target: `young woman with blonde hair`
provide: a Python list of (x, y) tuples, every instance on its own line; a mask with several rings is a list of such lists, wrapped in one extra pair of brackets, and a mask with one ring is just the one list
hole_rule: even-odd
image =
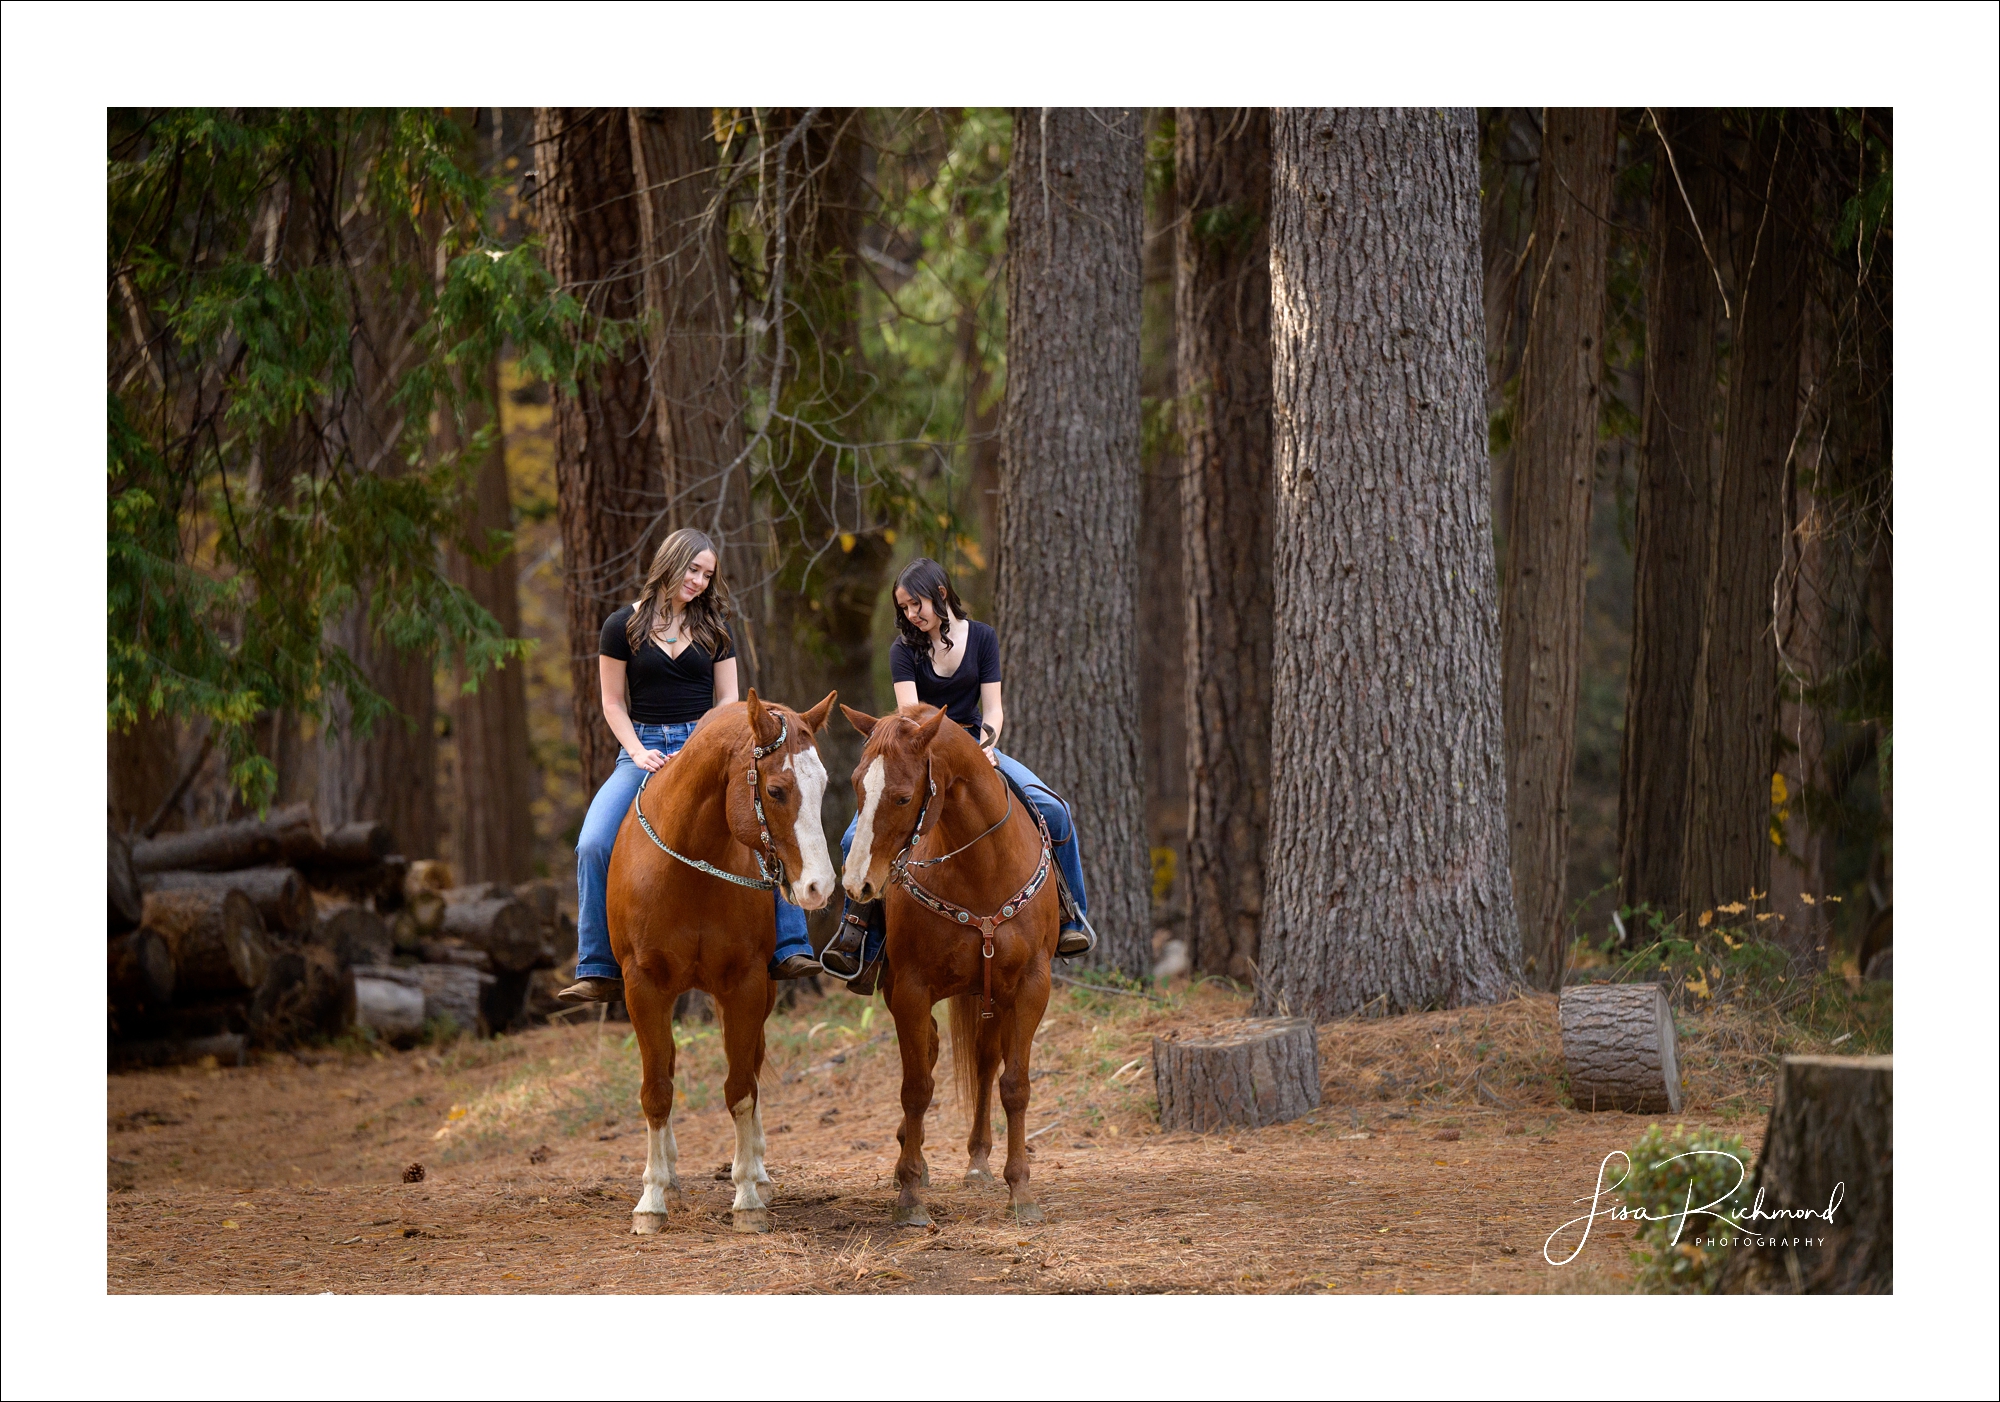
[[(612, 1001), (622, 996), (622, 973), (612, 953), (606, 921), (606, 872), (620, 825), (646, 775), (666, 767), (709, 709), (738, 700), (737, 662), (728, 627), (731, 610), (728, 588), (717, 572), (717, 553), (707, 534), (685, 527), (672, 533), (656, 551), (639, 598), (609, 616), (599, 638), (599, 677), (604, 718), (623, 748), (613, 771), (591, 802), (577, 841), (579, 907), (577, 981), (558, 996), (571, 1001)], [(796, 978), (819, 971), (807, 938), (805, 913), (774, 892), (778, 946), (770, 967), (774, 978)]]

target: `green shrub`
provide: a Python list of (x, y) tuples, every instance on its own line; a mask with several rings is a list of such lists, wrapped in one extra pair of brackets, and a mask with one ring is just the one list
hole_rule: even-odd
[(1750, 1158), (1741, 1138), (1701, 1128), (1691, 1133), (1677, 1125), (1670, 1135), (1657, 1123), (1630, 1150), (1630, 1170), (1620, 1188), (1627, 1206), (1642, 1216), (1634, 1258), (1640, 1266), (1639, 1289), (1659, 1293), (1706, 1293), (1715, 1289), (1728, 1256), (1727, 1240), (1735, 1234), (1734, 1217), (1748, 1208), (1753, 1196)]

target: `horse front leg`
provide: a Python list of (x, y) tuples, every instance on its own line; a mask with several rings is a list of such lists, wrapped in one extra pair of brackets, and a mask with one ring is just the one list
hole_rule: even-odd
[(920, 1193), (928, 1180), (928, 1168), (922, 1153), (925, 1121), (934, 1090), (935, 1030), (928, 991), (907, 981), (898, 983), (891, 1002), (903, 1072), (901, 1098), (904, 1115), (898, 1137), (901, 1147), (895, 1170), (899, 1191), (891, 1222), (898, 1226), (928, 1226), (932, 1222)]
[(647, 1159), (642, 1182), (642, 1194), (633, 1211), (633, 1228), (635, 1234), (656, 1234), (664, 1230), (669, 1205), (680, 1201), (681, 1190), (676, 1170), (677, 1150), (672, 1124), (676, 1048), (672, 1033), (672, 1013), (678, 990), (663, 988), (640, 968), (626, 982), (626, 1002), (640, 1050), (642, 1070), (641, 1107), (647, 1122)]
[(1026, 1130), (1030, 1080), (1029, 1064), (1033, 1038), (1045, 1010), (1051, 985), (1045, 955), (1037, 968), (1031, 968), (1016, 987), (1012, 1000), (1002, 1011), (1005, 1066), (1000, 1078), (1000, 1095), (1008, 1122), (1008, 1153), (1004, 1175), (1010, 1191), (1010, 1206), (1018, 1223), (1040, 1223), (1045, 1215), (1030, 1193)]
[[(995, 1077), (1002, 1055), (999, 1018), (985, 1018), (977, 1011), (973, 1015), (977, 1031), (973, 1040), (975, 1064), (973, 1073), (977, 1089), (968, 1143), (969, 1166), (963, 1182), (969, 1186), (995, 1183), (989, 1164), (992, 1141), (992, 1103)], [(970, 999), (973, 1004), (978, 1005), (979, 999)]]
[(736, 1191), (731, 1210), (734, 1231), (759, 1234), (770, 1230), (770, 1213), (758, 1185), (770, 1181), (763, 1162), (764, 1140), (758, 1106), (757, 1073), (761, 1063), (764, 1037), (763, 1017), (771, 1003), (769, 979), (760, 966), (752, 977), (747, 977), (717, 1000), (728, 1064), (724, 1096), (734, 1122), (737, 1140), (730, 1177)]

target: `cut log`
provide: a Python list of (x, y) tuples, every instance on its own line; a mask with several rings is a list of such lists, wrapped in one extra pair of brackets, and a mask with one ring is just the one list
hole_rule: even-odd
[(386, 921), (366, 906), (350, 905), (333, 911), (321, 917), (313, 932), (313, 942), (331, 952), (340, 967), (388, 964), (394, 952), (393, 937)]
[(405, 910), (412, 918), (415, 929), (422, 935), (434, 935), (442, 928), (446, 906), (446, 902), (442, 893), (433, 889), (419, 888), (412, 891), (406, 886), (406, 897)]
[(288, 1047), (313, 1039), (335, 1036), (353, 1023), (355, 1016), (355, 988), (352, 973), (339, 964), (330, 950), (310, 944), (279, 951), (272, 959), (270, 970), (251, 1002), (247, 1015), (251, 1035), (259, 1046)]
[(406, 896), (414, 896), (420, 889), (441, 893), (452, 888), (456, 884), (449, 863), (435, 859), (418, 859), (410, 862), (405, 883)]
[(316, 914), (311, 893), (300, 873), (288, 866), (268, 866), (225, 872), (184, 871), (156, 872), (139, 878), (145, 893), (174, 890), (224, 891), (230, 889), (241, 890), (258, 910), (268, 932), (303, 933), (312, 929)]
[(1562, 1048), (1569, 1081), (1569, 1096), (1577, 1109), (1589, 1111), (1618, 1110), (1641, 1114), (1679, 1113), (1682, 1102), (1676, 1031), (1665, 992), (1657, 983), (1580, 985), (1562, 991), (1559, 1008)]
[(440, 928), (442, 934), (489, 953), (495, 971), (518, 972), (553, 962), (553, 952), (544, 937), (542, 925), (529, 905), (510, 896), (460, 901), (448, 901)]
[(221, 891), (196, 890), (164, 891), (148, 894), (144, 902), (145, 926), (164, 937), (175, 963), (176, 996), (187, 1000), (203, 995), (248, 993), (259, 987), (268, 971), (268, 954), (262, 920), (249, 898), (236, 889)]
[(421, 1035), (425, 1020), (425, 995), (420, 985), (374, 975), (380, 971), (371, 969), (354, 972), (355, 1025), (369, 1030), (385, 1041), (411, 1040)]
[(422, 965), (412, 968), (377, 965), (354, 969), (357, 991), (366, 980), (388, 982), (419, 991), (425, 999), (424, 1018), (425, 1022), (449, 1020), (459, 1028), (484, 1036), (489, 1026), (484, 1011), (485, 990), (496, 981), (493, 975), (459, 965)]
[(133, 860), (139, 874), (179, 870), (228, 871), (280, 862), (310, 861), (321, 849), (320, 834), (309, 805), (298, 804), (274, 811), (264, 820), (251, 819), (140, 841), (132, 845)]
[(1231, 1126), (1255, 1127), (1292, 1120), (1320, 1106), (1319, 1054), (1313, 1024), (1305, 1019), (1272, 1018), (1234, 1020), (1204, 1034), (1177, 1038), (1170, 1034), (1153, 1038), (1152, 1055), (1162, 1128), (1205, 1132)]
[(130, 844), (125, 837), (115, 831), (108, 833), (108, 867), (109, 935), (118, 935), (137, 927), (143, 919), (143, 895), (139, 875), (133, 862)]
[(1758, 1216), (1747, 1215), (1719, 1287), (1725, 1293), (1893, 1293), (1893, 1057), (1793, 1056), (1784, 1059), (1756, 1177)]
[(143, 927), (109, 939), (108, 994), (111, 1006), (124, 1013), (142, 1013), (164, 1007), (172, 999), (175, 977), (173, 957), (165, 939), (155, 931)]
[(319, 891), (336, 893), (348, 900), (371, 903), (384, 912), (397, 908), (402, 904), (404, 883), (407, 875), (407, 860), (396, 855), (366, 864), (352, 864), (309, 862), (300, 864), (301, 873), (312, 888)]
[(422, 962), (429, 964), (455, 964), (490, 973), (494, 971), (491, 956), (486, 950), (470, 946), (456, 940), (425, 940), (420, 943), (419, 954)]
[(214, 1036), (187, 1040), (175, 1039), (113, 1043), (110, 1048), (110, 1061), (119, 1067), (153, 1067), (180, 1064), (197, 1064), (212, 1057), (218, 1065), (244, 1066), (247, 1040), (242, 1034), (227, 1033)]
[(314, 858), (321, 865), (375, 865), (395, 850), (394, 838), (387, 824), (376, 820), (362, 820), (348, 823), (325, 835), (320, 853)]
[(532, 908), (545, 927), (550, 926), (558, 914), (560, 903), (560, 890), (557, 883), (543, 878), (518, 885), (513, 893)]
[(448, 904), (471, 904), (496, 899), (515, 899), (516, 894), (513, 888), (504, 882), (483, 881), (449, 888), (442, 892)]

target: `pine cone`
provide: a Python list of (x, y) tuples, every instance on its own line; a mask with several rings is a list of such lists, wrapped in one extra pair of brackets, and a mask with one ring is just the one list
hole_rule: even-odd
[(420, 1183), (425, 1181), (426, 1173), (424, 1165), (419, 1162), (413, 1162), (403, 1170), (402, 1181), (406, 1183)]

